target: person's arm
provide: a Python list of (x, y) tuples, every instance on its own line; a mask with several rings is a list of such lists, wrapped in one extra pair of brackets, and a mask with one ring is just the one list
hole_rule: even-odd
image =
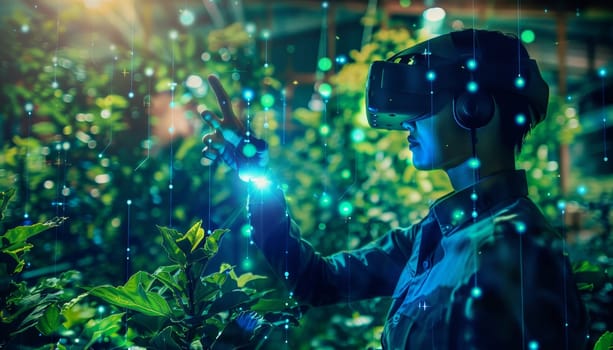
[(298, 227), (289, 217), (283, 193), (278, 189), (257, 189), (257, 178), (262, 179), (267, 173), (268, 152), (266, 143), (250, 134), (240, 119), (236, 117), (231, 107), (231, 100), (217, 77), (209, 76), (209, 83), (217, 98), (223, 118), (208, 110), (202, 113), (203, 120), (215, 130), (202, 138), (205, 145), (202, 155), (214, 161), (221, 159), (237, 172), (241, 179), (251, 184), (250, 207), (250, 221), (253, 227), (253, 238), (264, 254), (276, 273), (285, 280), (297, 299), (313, 305), (318, 305), (362, 299), (376, 296), (391, 295), (405, 263), (410, 255), (411, 243), (411, 230), (393, 230), (385, 236), (365, 247), (351, 252), (341, 252), (328, 257), (323, 257), (313, 249), (309, 243), (301, 239)]
[(322, 305), (363, 299), (379, 296), (388, 296), (392, 294), (404, 265), (410, 254), (411, 230), (400, 229), (392, 230), (379, 239), (359, 249), (341, 252), (325, 257), (314, 250), (310, 243), (300, 237), (299, 227), (289, 216), (283, 194), (279, 189), (261, 191), (253, 190), (249, 202), (251, 224), (254, 228), (252, 237), (278, 276), (284, 280), (296, 299), (311, 305)]

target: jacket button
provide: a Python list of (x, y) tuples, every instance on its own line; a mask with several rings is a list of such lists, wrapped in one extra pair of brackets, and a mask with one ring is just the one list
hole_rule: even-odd
[(423, 261), (422, 265), (423, 269), (428, 269), (429, 265), (429, 262), (427, 261)]

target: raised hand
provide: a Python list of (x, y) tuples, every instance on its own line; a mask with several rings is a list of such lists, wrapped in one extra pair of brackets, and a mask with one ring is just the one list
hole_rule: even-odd
[(230, 98), (217, 77), (210, 75), (208, 81), (217, 98), (218, 104), (221, 110), (222, 119), (209, 110), (202, 112), (202, 117), (215, 131), (207, 134), (203, 138), (204, 147), (202, 151), (204, 157), (214, 161), (220, 158), (233, 169), (237, 170), (241, 179), (248, 182), (257, 177), (264, 177), (268, 160), (267, 144), (263, 140), (247, 136), (248, 131), (241, 120), (237, 117), (232, 109)]

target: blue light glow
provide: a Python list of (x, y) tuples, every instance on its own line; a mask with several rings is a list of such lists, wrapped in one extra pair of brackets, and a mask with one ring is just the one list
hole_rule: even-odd
[(467, 90), (471, 93), (474, 93), (478, 91), (479, 87), (477, 82), (473, 81), (469, 81), (466, 86)]
[(254, 92), (252, 89), (246, 88), (245, 87), (242, 94), (244, 99), (248, 101), (251, 101), (254, 97)]
[(480, 167), (480, 162), (479, 158), (473, 157), (471, 159), (470, 157), (468, 164), (471, 169), (476, 169)]
[(436, 73), (433, 71), (431, 70), (427, 72), (426, 76), (427, 80), (432, 81), (434, 81), (436, 78)]
[(472, 71), (476, 69), (477, 67), (477, 62), (474, 58), (470, 58), (467, 62), (466, 64), (468, 69)]
[(603, 67), (598, 70), (598, 74), (600, 77), (604, 77), (607, 75), (607, 71), (606, 68)]
[(526, 116), (522, 113), (516, 115), (515, 121), (517, 125), (524, 125), (526, 122)]
[(476, 286), (471, 289), (471, 296), (476, 299), (479, 299), (482, 295), (482, 290), (478, 287)]
[(525, 87), (525, 79), (519, 75), (516, 79), (515, 82), (515, 86), (519, 89), (521, 89)]

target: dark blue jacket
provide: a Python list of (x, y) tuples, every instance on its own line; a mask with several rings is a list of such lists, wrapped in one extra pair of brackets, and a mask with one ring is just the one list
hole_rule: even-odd
[(527, 196), (527, 185), (524, 171), (510, 171), (485, 178), (476, 185), (448, 195), (436, 201), (425, 218), (411, 227), (393, 229), (377, 240), (357, 250), (340, 252), (324, 258), (309, 243), (301, 239), (298, 226), (290, 219), (282, 192), (277, 190), (253, 193), (249, 205), (254, 232), (253, 237), (277, 274), (283, 278), (297, 300), (313, 306), (385, 296), (393, 297), (381, 341), (384, 349), (583, 349), (587, 340), (588, 322), (585, 308), (580, 299), (564, 247), (564, 240), (549, 224), (535, 204)]

